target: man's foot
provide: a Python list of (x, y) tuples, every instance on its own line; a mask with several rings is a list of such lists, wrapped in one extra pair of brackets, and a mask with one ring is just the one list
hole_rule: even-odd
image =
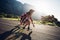
[(25, 27), (22, 28), (25, 29)]
[(30, 29), (30, 27), (28, 27), (27, 31), (31, 30)]

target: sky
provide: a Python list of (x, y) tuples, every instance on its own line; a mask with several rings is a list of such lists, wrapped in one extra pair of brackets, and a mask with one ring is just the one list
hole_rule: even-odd
[(41, 11), (39, 12), (44, 13), (48, 15), (54, 15), (60, 22), (60, 0), (16, 0), (21, 2), (24, 3), (22, 4), (27, 3), (34, 6), (36, 9), (36, 11)]

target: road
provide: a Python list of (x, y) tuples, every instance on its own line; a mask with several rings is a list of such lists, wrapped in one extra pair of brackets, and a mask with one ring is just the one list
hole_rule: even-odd
[[(30, 40), (60, 40), (60, 27), (54, 27), (55, 26), (43, 25), (43, 24), (40, 24), (40, 25), (39, 24), (35, 24), (35, 27), (32, 27), (32, 24), (30, 25), (30, 27), (32, 29), (32, 31), (26, 31), (25, 29), (23, 33), (20, 33), (21, 35), (19, 35), (19, 37), (16, 38), (16, 40), (23, 40), (26, 39), (27, 40), (27, 39), (30, 39)], [(12, 35), (12, 38), (14, 38), (14, 36), (13, 35), (15, 35), (15, 34), (11, 34), (11, 35), (9, 35), (9, 36), (7, 35), (8, 37), (6, 37), (6, 35), (5, 35), (6, 33), (5, 32), (12, 30), (13, 28), (15, 28), (15, 26), (19, 24), (19, 21), (4, 20), (4, 19), (0, 19), (0, 40), (2, 40), (2, 37), (7, 40), (6, 38), (7, 38)], [(4, 34), (4, 36), (1, 37), (1, 35), (3, 35)], [(5, 34), (4, 33), (5, 33)]]

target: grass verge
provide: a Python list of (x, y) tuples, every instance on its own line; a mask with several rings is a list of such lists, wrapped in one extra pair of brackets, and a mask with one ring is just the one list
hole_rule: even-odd
[(19, 20), (19, 18), (3, 18), (1, 19), (12, 20)]

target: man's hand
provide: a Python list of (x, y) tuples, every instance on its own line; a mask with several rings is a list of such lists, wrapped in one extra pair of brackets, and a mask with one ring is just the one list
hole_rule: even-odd
[(34, 27), (35, 27), (34, 23), (33, 26)]

